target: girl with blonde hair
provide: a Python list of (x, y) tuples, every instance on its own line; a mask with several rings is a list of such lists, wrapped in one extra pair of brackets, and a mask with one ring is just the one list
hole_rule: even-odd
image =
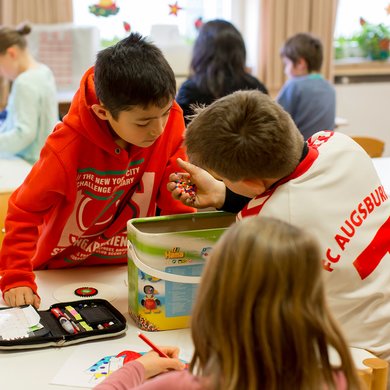
[[(249, 217), (231, 226), (214, 247), (203, 274), (192, 316), (192, 334), (194, 345), (194, 354), (188, 370), (171, 372), (144, 382), (152, 367), (154, 375), (170, 368), (181, 369), (177, 359), (159, 358), (155, 352), (148, 353), (137, 361), (127, 364), (95, 388), (99, 390), (137, 388), (142, 390), (160, 388), (181, 389), (221, 389), (232, 390), (247, 389), (251, 390), (260, 389), (274, 390), (279, 389), (309, 390), (318, 389), (360, 389), (359, 381), (345, 340), (326, 305), (318, 244), (312, 236), (299, 228), (272, 218)], [(331, 363), (330, 350), (339, 357), (337, 365)], [(177, 350), (167, 348), (168, 356), (177, 357)], [(121, 383), (121, 387), (114, 387)]]

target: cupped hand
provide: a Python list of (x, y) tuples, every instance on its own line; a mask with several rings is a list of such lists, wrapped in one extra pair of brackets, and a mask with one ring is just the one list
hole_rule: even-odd
[[(213, 207), (218, 209), (222, 207), (225, 200), (226, 188), (223, 182), (216, 179), (209, 173), (205, 170), (179, 158), (177, 162), (180, 167), (186, 171), (182, 173), (174, 173), (170, 175), (167, 188), (172, 194), (173, 198), (188, 206), (199, 208)], [(189, 181), (196, 186), (194, 195), (186, 192), (177, 184), (184, 180)]]

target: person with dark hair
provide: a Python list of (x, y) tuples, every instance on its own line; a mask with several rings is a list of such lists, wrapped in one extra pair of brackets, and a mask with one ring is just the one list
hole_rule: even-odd
[(289, 38), (282, 47), (280, 53), (284, 63), (285, 74), (287, 75), (288, 79), (277, 96), (277, 101), (291, 116), (306, 140), (315, 133), (322, 130), (333, 130), (335, 126), (336, 97), (334, 87), (320, 74), (323, 58), (323, 49), (321, 41), (310, 33), (299, 33)]
[(173, 199), (166, 187), (169, 175), (179, 169), (176, 161), (177, 157), (186, 158), (182, 144), (185, 127), (181, 109), (174, 101), (176, 86), (173, 71), (159, 49), (137, 33), (133, 33), (113, 46), (102, 50), (97, 56), (96, 64), (86, 72), (73, 99), (69, 112), (48, 138), (39, 159), (24, 182), (11, 196), (5, 224), (6, 232), (0, 254), (0, 285), (5, 303), (10, 306), (33, 304), (37, 308), (40, 302), (34, 277), (33, 269), (63, 268), (99, 264), (127, 263), (127, 244), (126, 223), (130, 218), (154, 216), (158, 207), (162, 215), (192, 212), (193, 208), (184, 205)]
[(31, 27), (27, 24), (22, 24), (16, 29), (0, 25), (0, 74), (5, 80), (12, 81), (12, 85), (5, 110), (1, 113), (0, 126), (0, 153), (19, 156), (31, 164), (35, 163), (48, 136), (59, 119), (55, 80), (52, 71), (45, 65), (36, 61), (29, 51), (25, 36), (31, 32)]
[(191, 105), (208, 105), (217, 99), (238, 90), (258, 89), (264, 93), (268, 94), (266, 87), (256, 78), (249, 74), (246, 69), (246, 50), (244, 41), (241, 34), (234, 25), (229, 22), (224, 20), (216, 19), (203, 24), (194, 45), (192, 58), (190, 66), (190, 77), (182, 85), (179, 90), (176, 98), (184, 113), (186, 124), (188, 124), (193, 113)]

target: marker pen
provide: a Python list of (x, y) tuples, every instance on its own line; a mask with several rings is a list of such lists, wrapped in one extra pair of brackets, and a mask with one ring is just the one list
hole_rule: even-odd
[(52, 308), (51, 311), (53, 315), (57, 318), (60, 324), (66, 332), (70, 334), (74, 334), (78, 332), (77, 331), (73, 326), (71, 322), (67, 319), (59, 308)]
[(160, 357), (169, 358), (169, 356), (162, 351), (149, 339), (146, 336), (140, 332), (138, 332), (138, 337), (140, 338), (147, 344), (156, 352), (157, 352)]

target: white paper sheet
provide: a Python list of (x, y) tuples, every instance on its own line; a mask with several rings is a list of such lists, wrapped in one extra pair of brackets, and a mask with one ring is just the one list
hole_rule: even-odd
[[(111, 342), (103, 342), (105, 343), (88, 344), (77, 346), (70, 357), (66, 361), (59, 371), (54, 377), (50, 383), (52, 384), (84, 388), (92, 388), (101, 382), (111, 373), (124, 365), (124, 357), (117, 355), (122, 355), (124, 351), (130, 351), (144, 353), (150, 349), (146, 346), (142, 347), (135, 345)], [(180, 358), (184, 361), (188, 362), (192, 355), (184, 350), (180, 352)], [(139, 345), (145, 345), (141, 340)]]
[(29, 333), (33, 327), (37, 327), (39, 325), (40, 317), (36, 310), (35, 310), (31, 305), (23, 308), (17, 307), (1, 310), (0, 311), (0, 337), (4, 340), (12, 340), (22, 338), (29, 337)]
[(105, 379), (111, 373), (122, 366), (124, 358), (117, 356), (125, 351), (144, 352), (138, 347), (127, 344), (111, 343), (100, 343), (96, 344), (89, 344), (81, 345), (74, 349), (72, 354), (52, 380), (51, 384), (77, 387), (84, 388), (92, 388)]

